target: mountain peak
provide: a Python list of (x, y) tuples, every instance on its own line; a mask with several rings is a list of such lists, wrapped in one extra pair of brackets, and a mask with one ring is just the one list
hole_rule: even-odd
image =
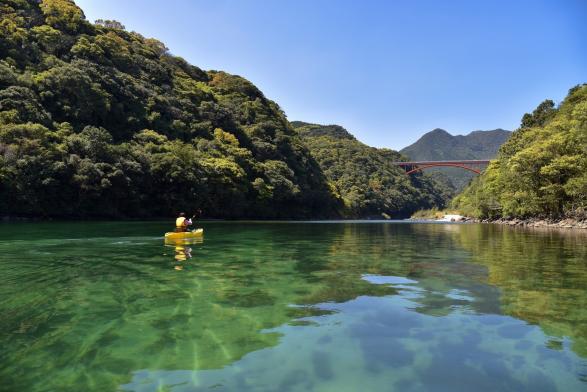
[(440, 128), (436, 128), (426, 134), (424, 135), (435, 134), (445, 134), (451, 136), (453, 136), (445, 130)]
[(511, 132), (500, 128), (486, 131), (480, 130), (473, 131), (466, 135), (452, 135), (446, 130), (439, 128), (435, 128), (422, 136), (413, 144), (399, 151), (412, 159), (423, 160), (450, 159), (480, 159), (493, 158), (497, 152), (499, 146), (507, 140)]

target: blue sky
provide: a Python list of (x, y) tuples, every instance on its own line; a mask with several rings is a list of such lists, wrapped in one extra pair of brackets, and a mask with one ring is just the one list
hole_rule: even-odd
[(370, 145), (398, 149), (405, 147), (433, 128), (440, 127), (454, 134), (465, 134), (475, 129), (516, 128), (523, 113), (533, 110), (542, 100), (549, 98), (559, 102), (573, 85), (587, 82), (587, 0), (445, 0), (380, 1), (370, 0), (272, 0), (76, 0), (90, 21), (100, 18), (120, 20), (126, 28), (163, 41), (173, 53), (204, 69), (223, 70), (246, 77), (284, 109), (289, 119), (344, 126), (362, 141)]

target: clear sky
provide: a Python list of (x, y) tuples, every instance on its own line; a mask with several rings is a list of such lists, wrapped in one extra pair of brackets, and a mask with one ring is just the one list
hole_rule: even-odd
[(573, 85), (587, 82), (587, 0), (380, 0), (81, 0), (77, 0), (89, 19), (115, 19), (123, 23), (126, 28), (163, 41), (173, 53), (204, 69), (223, 70), (246, 77), (283, 108), (290, 120), (342, 125), (364, 142), (374, 146), (400, 149), (415, 141), (424, 133), (438, 127), (455, 134), (464, 134), (477, 129), (516, 129), (523, 113), (533, 110), (542, 100), (549, 98), (559, 102)]

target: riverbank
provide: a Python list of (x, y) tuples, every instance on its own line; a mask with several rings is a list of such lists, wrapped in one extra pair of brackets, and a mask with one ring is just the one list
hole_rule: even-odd
[(511, 226), (534, 227), (554, 228), (577, 229), (582, 229), (587, 230), (587, 219), (580, 220), (571, 218), (559, 219), (541, 219), (537, 218), (521, 219), (504, 219), (503, 218), (494, 220), (488, 219), (481, 220), (477, 219), (466, 219), (470, 222), (487, 223), (499, 224)]
[(428, 210), (418, 211), (408, 220), (417, 221), (452, 222), (490, 223), (512, 226), (531, 227), (556, 228), (573, 229), (583, 229), (587, 230), (587, 217), (579, 218), (550, 219), (532, 218), (521, 219), (517, 218), (508, 219), (504, 218), (494, 219), (481, 219), (460, 215), (456, 211), (444, 210)]

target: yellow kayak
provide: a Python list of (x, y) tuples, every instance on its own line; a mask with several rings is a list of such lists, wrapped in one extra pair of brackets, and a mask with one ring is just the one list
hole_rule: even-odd
[(195, 229), (191, 231), (185, 232), (169, 232), (165, 233), (165, 240), (177, 240), (190, 239), (200, 237), (204, 236), (203, 235), (203, 230), (204, 229), (200, 228), (199, 229)]

